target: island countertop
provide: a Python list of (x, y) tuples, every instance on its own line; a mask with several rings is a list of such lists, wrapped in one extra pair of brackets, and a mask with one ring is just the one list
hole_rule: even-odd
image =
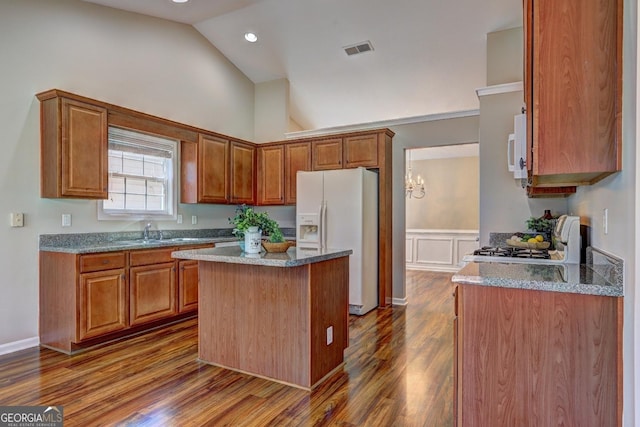
[(228, 247), (219, 247), (189, 250), (176, 251), (171, 254), (174, 258), (237, 264), (256, 265), (279, 267), (295, 267), (304, 265), (352, 255), (353, 251), (349, 249), (322, 249), (322, 250), (293, 247), (289, 248), (286, 252), (280, 253), (261, 252), (257, 254), (249, 254), (242, 252), (239, 246), (232, 246)]

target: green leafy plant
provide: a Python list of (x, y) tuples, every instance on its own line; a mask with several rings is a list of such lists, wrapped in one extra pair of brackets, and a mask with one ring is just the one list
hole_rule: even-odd
[(229, 218), (229, 221), (234, 227), (232, 234), (242, 240), (249, 227), (258, 227), (264, 235), (268, 235), (271, 242), (280, 242), (285, 241), (277, 222), (269, 217), (268, 212), (256, 212), (253, 208), (244, 204), (236, 207), (234, 218)]
[(538, 232), (551, 232), (553, 225), (553, 221), (543, 218), (539, 218), (531, 217), (526, 221), (526, 225), (529, 231), (530, 230)]

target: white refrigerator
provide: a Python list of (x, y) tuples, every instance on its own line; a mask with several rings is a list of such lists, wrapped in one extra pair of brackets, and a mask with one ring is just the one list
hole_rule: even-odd
[(349, 310), (350, 314), (363, 315), (378, 306), (378, 174), (362, 168), (308, 172), (304, 171), (297, 172), (296, 236), (298, 248), (312, 248), (320, 250), (325, 248), (338, 249), (352, 249), (353, 253), (349, 259)]

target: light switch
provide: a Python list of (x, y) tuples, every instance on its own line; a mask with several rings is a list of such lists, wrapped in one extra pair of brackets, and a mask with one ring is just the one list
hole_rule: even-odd
[(178, 224), (182, 224), (183, 222), (183, 218), (182, 214), (178, 214), (177, 217), (177, 222)]
[(65, 227), (70, 227), (71, 225), (71, 214), (62, 214), (62, 226)]
[(11, 227), (23, 227), (24, 225), (24, 214), (22, 213), (11, 213), (10, 216), (10, 223)]

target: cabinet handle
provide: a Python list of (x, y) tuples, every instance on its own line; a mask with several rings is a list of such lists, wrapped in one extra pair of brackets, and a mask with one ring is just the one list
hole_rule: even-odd
[(105, 265), (110, 263), (110, 261), (105, 259), (105, 260), (102, 261), (102, 264)]

